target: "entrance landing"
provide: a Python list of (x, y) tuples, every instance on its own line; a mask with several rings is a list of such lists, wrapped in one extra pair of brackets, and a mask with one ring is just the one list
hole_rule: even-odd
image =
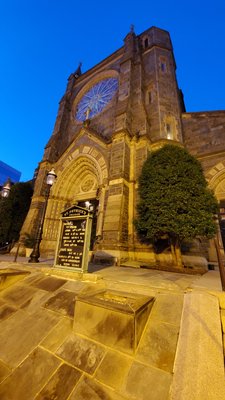
[[(58, 400), (86, 400), (91, 399), (106, 400), (182, 400), (224, 400), (224, 373), (221, 319), (224, 323), (225, 303), (225, 294), (214, 289), (219, 280), (218, 271), (210, 271), (211, 279), (201, 280), (205, 277), (188, 276), (174, 273), (115, 267), (106, 268), (95, 273), (100, 279), (93, 281), (83, 280), (71, 275), (51, 276), (51, 266), (7, 263), (7, 261), (0, 263), (1, 270), (12, 269), (30, 272), (0, 292), (0, 398), (18, 400), (40, 400), (54, 398)], [(127, 351), (125, 346), (118, 347), (83, 332), (81, 334), (76, 324), (76, 303), (86, 298), (87, 302), (83, 301), (82, 307), (87, 306), (104, 308), (104, 302), (117, 303), (117, 307), (107, 307), (106, 311), (122, 313), (123, 308), (140, 311), (141, 303), (134, 307), (136, 299), (155, 297), (135, 351)], [(201, 372), (201, 385), (195, 382)], [(87, 313), (86, 318), (91, 320), (91, 314)], [(213, 380), (208, 379), (212, 371)], [(225, 334), (225, 323), (223, 329)]]

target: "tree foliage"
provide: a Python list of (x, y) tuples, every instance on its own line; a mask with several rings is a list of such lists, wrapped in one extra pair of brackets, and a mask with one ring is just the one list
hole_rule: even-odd
[[(135, 223), (139, 235), (146, 240), (153, 242), (160, 238), (168, 237), (170, 241), (172, 253), (179, 251), (182, 240), (187, 239), (192, 239), (199, 235), (208, 238), (214, 237), (217, 228), (213, 218), (214, 214), (218, 212), (218, 204), (214, 195), (207, 185), (201, 165), (197, 159), (191, 155), (183, 148), (173, 145), (165, 145), (165, 146), (149, 155), (143, 166), (142, 172), (139, 181), (139, 193), (140, 199), (137, 209), (137, 219)], [(179, 261), (176, 254), (176, 263), (181, 264), (181, 255)]]
[(31, 199), (33, 192), (31, 184), (28, 182), (21, 182), (13, 185), (8, 198), (0, 198), (0, 243), (3, 244), (9, 242), (18, 240), (20, 231), (30, 206)]

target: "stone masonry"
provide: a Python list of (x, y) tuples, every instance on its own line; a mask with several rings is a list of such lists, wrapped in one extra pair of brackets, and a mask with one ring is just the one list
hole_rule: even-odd
[[(137, 36), (132, 29), (125, 38), (123, 46), (101, 62), (83, 74), (80, 67), (69, 77), (65, 94), (60, 101), (58, 114), (52, 135), (46, 146), (43, 158), (39, 165), (33, 198), (29, 212), (21, 232), (21, 236), (26, 232), (35, 234), (44, 202), (46, 172), (54, 167), (57, 174), (57, 180), (51, 190), (44, 226), (41, 254), (53, 255), (55, 251), (59, 227), (60, 213), (72, 204), (87, 201), (97, 201), (95, 242), (93, 250), (95, 255), (102, 254), (119, 262), (129, 259), (143, 261), (154, 259), (153, 249), (140, 244), (135, 233), (133, 222), (135, 215), (139, 174), (149, 151), (156, 149), (168, 142), (184, 146), (201, 161), (210, 186), (214, 189), (218, 200), (225, 200), (225, 111), (217, 111), (193, 113), (186, 113), (182, 94), (177, 84), (176, 67), (170, 35), (167, 31), (153, 27)], [(112, 79), (118, 84), (116, 91), (108, 103), (98, 112), (91, 116), (93, 102), (86, 110), (82, 121), (77, 118), (77, 111), (84, 98), (100, 83)]]

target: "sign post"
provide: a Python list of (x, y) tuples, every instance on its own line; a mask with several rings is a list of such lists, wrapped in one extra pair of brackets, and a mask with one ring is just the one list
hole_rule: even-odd
[(90, 243), (92, 220), (93, 216), (89, 210), (78, 206), (73, 206), (61, 213), (62, 215), (60, 222), (60, 226), (59, 235), (57, 243), (56, 254), (54, 263), (55, 267), (82, 272), (88, 272), (88, 259)]

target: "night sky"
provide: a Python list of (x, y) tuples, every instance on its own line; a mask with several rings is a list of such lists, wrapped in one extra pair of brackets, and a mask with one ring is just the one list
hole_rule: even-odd
[(170, 32), (177, 66), (178, 83), (183, 92), (187, 111), (225, 110), (225, 0), (204, 1), (200, 0), (179, 1), (175, 0), (167, 1), (163, 0), (153, 1), (114, 0), (113, 2), (102, 1), (66, 0), (0, 0), (0, 38), (1, 42), (0, 67), (1, 90), (0, 95), (0, 121), (1, 143), (0, 160), (23, 172), (20, 180), (24, 181), (32, 178), (34, 170), (42, 159), (44, 147), (52, 133), (60, 100), (64, 93), (69, 75), (76, 69), (80, 61), (82, 62), (82, 72), (86, 71), (123, 45), (123, 40), (133, 23), (137, 35), (154, 25)]

